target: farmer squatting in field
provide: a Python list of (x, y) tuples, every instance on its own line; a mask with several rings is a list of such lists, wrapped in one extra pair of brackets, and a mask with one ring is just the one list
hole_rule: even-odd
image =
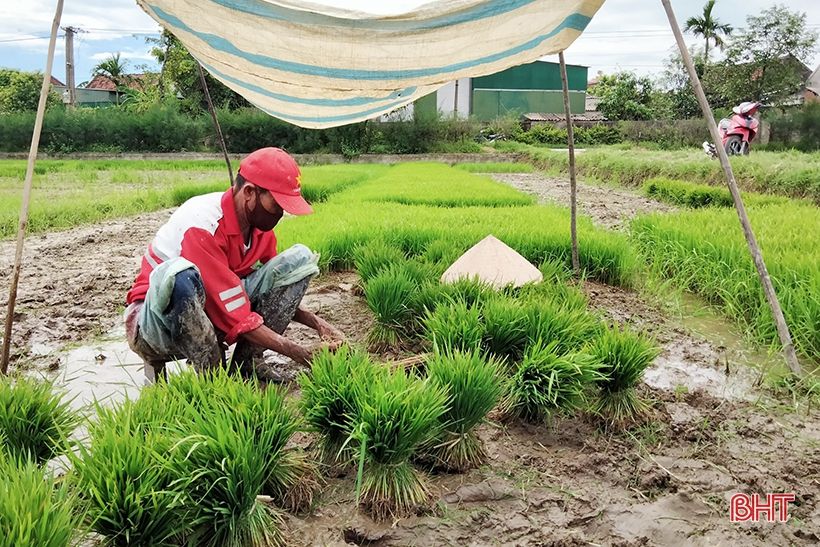
[(184, 358), (200, 371), (224, 362), (223, 344), (237, 343), (231, 364), (244, 373), (253, 373), (253, 357), (268, 348), (305, 364), (319, 347), (304, 347), (281, 335), (292, 319), (316, 330), (328, 346), (337, 347), (344, 335), (330, 323), (299, 306), (310, 280), (318, 271), (318, 256), (299, 243), (277, 255), (274, 229), (285, 212), (295, 215), (311, 214), (313, 210), (301, 195), (299, 169), (294, 159), (281, 149), (265, 148), (251, 153), (241, 162), (234, 186), (225, 192), (194, 197), (183, 204), (159, 230), (142, 258), (141, 269), (127, 297), (125, 317), (127, 338), (131, 347), (145, 362), (146, 376), (151, 380), (164, 371), (164, 363), (170, 360)]

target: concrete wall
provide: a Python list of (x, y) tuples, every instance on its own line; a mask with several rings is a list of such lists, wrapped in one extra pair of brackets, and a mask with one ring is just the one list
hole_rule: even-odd
[[(457, 86), (455, 81), (447, 84), (441, 88), (436, 93), (436, 106), (439, 113), (446, 117), (453, 116), (456, 106), (458, 110), (457, 114), (459, 118), (467, 118), (471, 113), (471, 78), (463, 78), (459, 80)], [(458, 99), (456, 104), (456, 88), (458, 91)]]

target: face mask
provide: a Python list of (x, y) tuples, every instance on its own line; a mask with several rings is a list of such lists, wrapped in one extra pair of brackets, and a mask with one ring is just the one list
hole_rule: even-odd
[(246, 201), (245, 207), (246, 218), (251, 226), (262, 231), (270, 231), (277, 225), (283, 214), (280, 208), (274, 213), (270, 212), (262, 205), (260, 196), (261, 192), (257, 188), (255, 191), (256, 201), (253, 210), (249, 208)]

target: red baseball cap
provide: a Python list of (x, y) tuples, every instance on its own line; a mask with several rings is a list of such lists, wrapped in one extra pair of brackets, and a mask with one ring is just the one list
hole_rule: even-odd
[(312, 206), (301, 196), (300, 170), (294, 159), (282, 149), (271, 147), (255, 150), (240, 162), (239, 172), (245, 180), (259, 187), (269, 191), (284, 211), (294, 215), (305, 215), (313, 212)]

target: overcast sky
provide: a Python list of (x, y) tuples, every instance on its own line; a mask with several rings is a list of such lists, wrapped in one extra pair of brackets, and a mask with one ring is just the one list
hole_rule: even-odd
[[(671, 53), (674, 43), (660, 0), (607, 0), (581, 37), (568, 49), (566, 55), (568, 63), (590, 66), (590, 78), (600, 71), (607, 73), (623, 69), (653, 76), (661, 72), (664, 61)], [(78, 83), (90, 79), (93, 65), (114, 52), (121, 52), (133, 72), (144, 63), (151, 69), (157, 69), (144, 38), (158, 35), (158, 26), (131, 0), (66, 0), (62, 23), (85, 30), (75, 41), (76, 79)], [(28, 70), (43, 70), (55, 0), (0, 0), (0, 66)], [(723, 22), (742, 28), (748, 15), (757, 13), (776, 3), (771, 0), (718, 0), (714, 14)], [(417, 0), (313, 0), (317, 3), (341, 6), (376, 13), (399, 13), (427, 2)], [(820, 0), (788, 0), (789, 9), (805, 12), (812, 29), (820, 30)], [(704, 0), (672, 0), (681, 25), (688, 17), (701, 11)], [(64, 40), (59, 40), (53, 74), (64, 82), (65, 78)], [(810, 63), (813, 69), (820, 61), (820, 55), (816, 54)], [(701, 43), (690, 36), (689, 43)]]

